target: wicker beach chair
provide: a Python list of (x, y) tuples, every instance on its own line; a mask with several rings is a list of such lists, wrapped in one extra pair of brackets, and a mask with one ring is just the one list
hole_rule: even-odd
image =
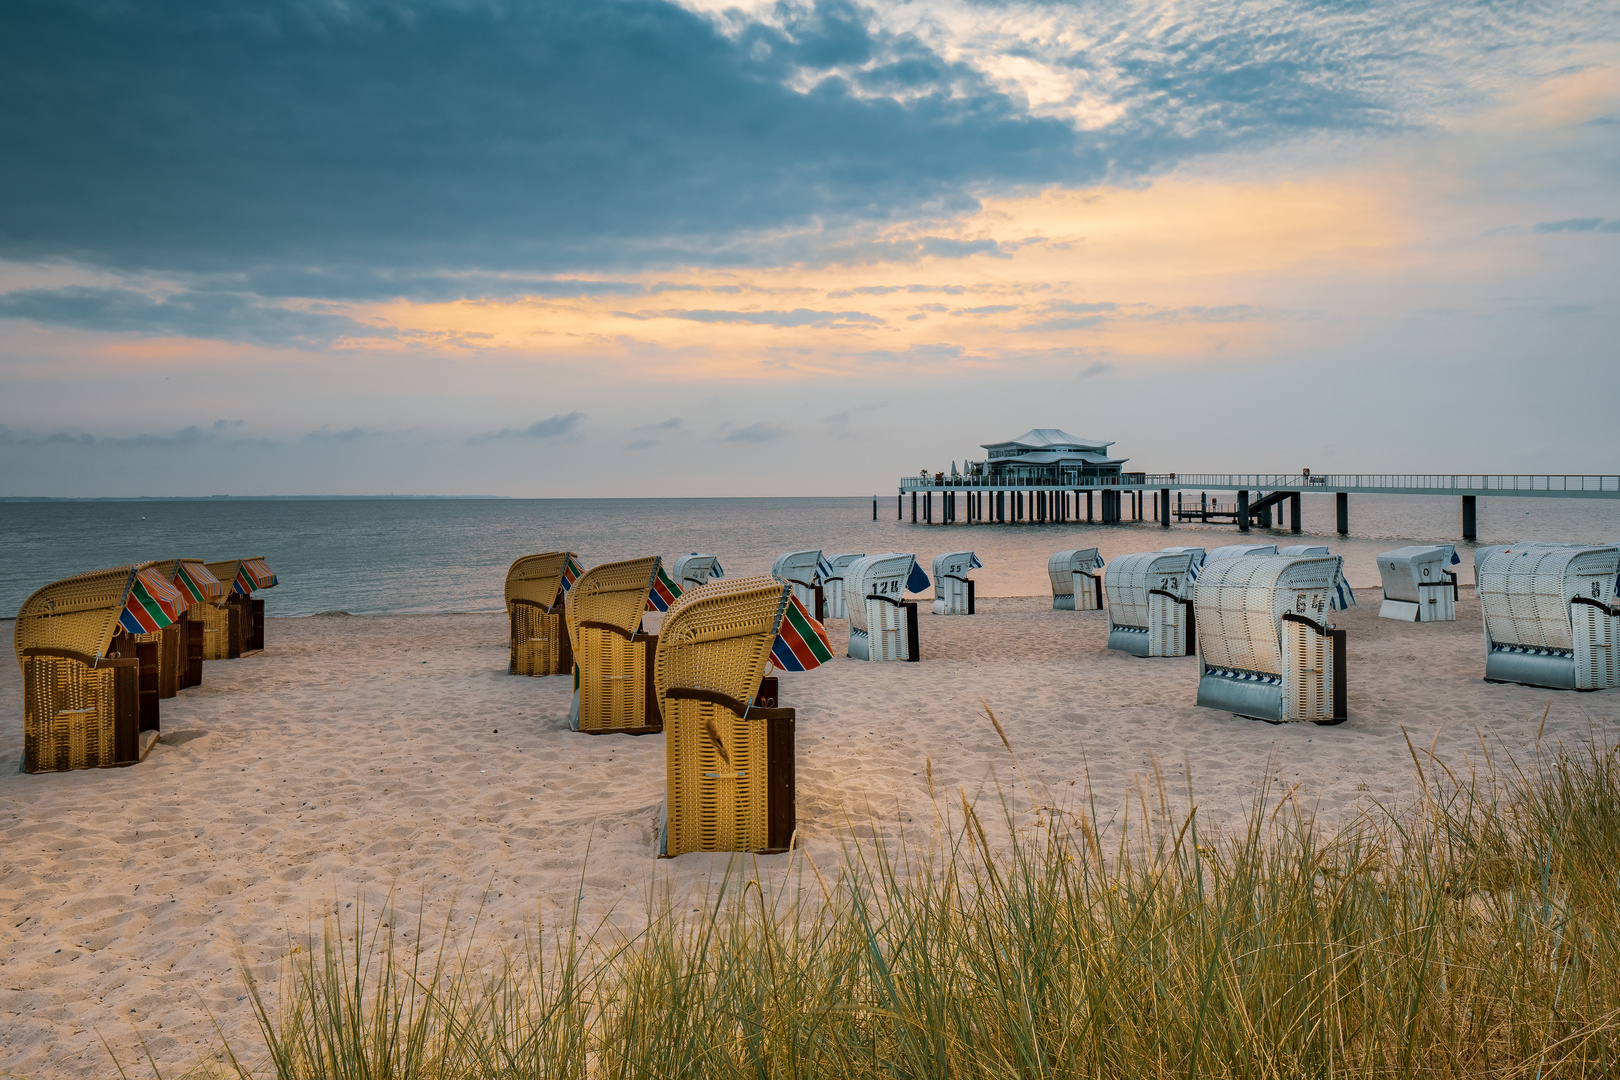
[(1476, 580), (1482, 609), (1487, 653), (1485, 680), (1559, 689), (1590, 690), (1620, 687), (1620, 607), (1616, 607), (1616, 578), (1620, 571), (1620, 548), (1609, 546), (1563, 545), (1529, 543), (1481, 548), (1475, 552)]
[(1049, 557), (1049, 572), (1053, 593), (1053, 610), (1101, 610), (1103, 605), (1103, 593), (1100, 576), (1094, 573), (1105, 565), (1096, 548), (1062, 550)]
[(164, 628), (159, 660), (160, 697), (173, 697), (181, 690), (201, 684), (210, 617), (218, 614), (226, 596), (224, 584), (211, 574), (202, 560), (195, 557), (157, 561), (156, 569), (180, 592), (186, 603), (184, 614), (172, 627)]
[(264, 650), (265, 602), (253, 595), (257, 591), (274, 587), (279, 581), (262, 556), (208, 563), (206, 568), (224, 584), (227, 592), (226, 605), (236, 609), (234, 618), (224, 620), (227, 639), (222, 646), (207, 644), (217, 655), (206, 655), (208, 659), (234, 659)]
[(1382, 580), (1383, 600), (1379, 612), (1379, 617), (1410, 622), (1455, 621), (1455, 606), (1458, 595), (1457, 575), (1448, 568), (1461, 562), (1453, 544), (1408, 546), (1380, 553), (1377, 560)]
[(1108, 648), (1141, 657), (1168, 657), (1193, 655), (1196, 643), (1192, 567), (1195, 556), (1188, 550), (1173, 552), (1144, 552), (1115, 557), (1104, 576), (1110, 624)]
[(672, 564), (672, 577), (682, 591), (707, 584), (713, 578), (721, 578), (724, 572), (715, 555), (692, 553), (687, 555), (677, 557)]
[(866, 556), (852, 562), (845, 572), (845, 585), (850, 627), (848, 655), (855, 659), (873, 661), (918, 661), (920, 657), (917, 610), (917, 602), (903, 599), (906, 592), (919, 592), (929, 586), (928, 576), (916, 565), (913, 553), (890, 553)]
[(824, 594), (818, 578), (818, 570), (821, 560), (821, 551), (817, 549), (785, 553), (774, 559), (771, 574), (776, 579), (792, 586), (795, 594), (808, 611), (819, 620), (825, 617)]
[(823, 591), (824, 617), (845, 619), (849, 618), (845, 590), (845, 574), (849, 566), (856, 560), (864, 557), (864, 553), (842, 553), (822, 557), (818, 570), (818, 581)]
[(1271, 722), (1306, 721), (1333, 725), (1346, 719), (1344, 633), (1325, 621), (1331, 589), (1341, 570), (1341, 557), (1261, 555), (1216, 560), (1205, 565), (1193, 589), (1200, 671), (1197, 704)]
[(653, 583), (661, 568), (661, 558), (655, 556), (599, 565), (585, 572), (565, 595), (565, 618), (575, 660), (575, 689), (569, 724), (574, 730), (594, 734), (621, 733), (641, 734), (663, 730), (653, 679), (653, 663), (658, 636), (642, 633), (642, 621)]
[(564, 623), (564, 574), (576, 556), (571, 552), (547, 552), (519, 558), (510, 566), (505, 583), (505, 602), (510, 617), (509, 674), (528, 676), (546, 676), (572, 673), (573, 655), (569, 634)]
[(967, 576), (970, 571), (983, 565), (972, 551), (941, 554), (933, 561), (933, 583), (935, 592), (932, 613), (938, 615), (971, 615), (975, 613), (975, 583)]
[(29, 773), (128, 765), (143, 759), (158, 736), (158, 641), (136, 641), (177, 621), (186, 607), (184, 599), (151, 562), (82, 574), (47, 585), (28, 598), (18, 612), (14, 644), (24, 683), (24, 771)]
[(654, 665), (657, 700), (665, 725), (667, 793), (659, 854), (669, 857), (695, 851), (780, 852), (789, 848), (795, 827), (794, 710), (774, 707), (774, 679), (766, 679), (771, 650), (789, 602), (790, 586), (771, 577), (760, 576), (706, 585), (681, 595), (666, 614), (658, 640)]

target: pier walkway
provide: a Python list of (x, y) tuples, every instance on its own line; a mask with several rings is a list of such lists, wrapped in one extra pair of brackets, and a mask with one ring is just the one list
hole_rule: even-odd
[[(1253, 525), (1270, 528), (1275, 510), (1279, 526), (1286, 502), (1292, 531), (1300, 532), (1300, 497), (1305, 493), (1336, 495), (1338, 533), (1348, 534), (1348, 495), (1448, 495), (1462, 498), (1462, 539), (1476, 540), (1476, 497), (1603, 498), (1620, 500), (1620, 475), (1562, 474), (1300, 474), (1124, 473), (1114, 476), (1088, 478), (1062, 484), (992, 483), (981, 477), (932, 475), (901, 478), (896, 517), (904, 519), (906, 494), (911, 494), (911, 520), (915, 523), (1037, 523), (1141, 521), (1151, 492), (1153, 519), (1168, 528), (1173, 521), (1231, 521), (1243, 532)], [(1208, 492), (1236, 492), (1236, 502), (1223, 504), (1208, 499)], [(1184, 497), (1188, 491), (1200, 492), (1197, 504)], [(934, 515), (934, 493), (940, 494), (939, 516)]]

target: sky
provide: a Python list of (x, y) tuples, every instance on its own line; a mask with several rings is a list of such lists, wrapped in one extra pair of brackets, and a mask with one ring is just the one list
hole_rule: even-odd
[(1620, 473), (1620, 5), (1604, 2), (1161, 0), (722, 3), (654, 0), (283, 2), (279, 0), (8, 0), (0, 15), (0, 496), (480, 494), (528, 497), (871, 494), (1038, 426), (1115, 442), (1113, 452), (1146, 471)]

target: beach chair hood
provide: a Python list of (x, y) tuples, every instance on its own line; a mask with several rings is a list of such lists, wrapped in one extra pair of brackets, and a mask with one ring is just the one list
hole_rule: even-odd
[(707, 584), (711, 578), (719, 578), (723, 576), (723, 570), (715, 555), (692, 553), (675, 558), (672, 567), (672, 577), (682, 590)]
[(552, 551), (522, 557), (510, 565), (505, 582), (505, 601), (509, 612), (515, 603), (533, 604), (548, 613), (560, 613), (559, 604), (563, 595), (564, 572), (577, 557), (572, 551)]
[(20, 664), (30, 652), (45, 651), (64, 654), (92, 666), (109, 654), (115, 636), (152, 633), (174, 624), (190, 605), (185, 595), (163, 576), (156, 563), (149, 562), (91, 572), (60, 580), (35, 591), (19, 609), (15, 634), (15, 647)]

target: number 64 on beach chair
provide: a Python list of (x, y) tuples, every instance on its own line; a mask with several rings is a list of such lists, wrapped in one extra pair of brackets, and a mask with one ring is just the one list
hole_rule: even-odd
[(796, 710), (777, 707), (776, 680), (765, 675), (773, 660), (786, 670), (803, 671), (832, 658), (825, 635), (793, 594), (790, 585), (770, 577), (760, 576), (704, 586), (685, 593), (671, 605), (660, 630), (653, 675), (666, 733), (666, 799), (658, 853), (665, 858), (697, 851), (781, 852), (789, 848), (796, 827), (794, 737)]

